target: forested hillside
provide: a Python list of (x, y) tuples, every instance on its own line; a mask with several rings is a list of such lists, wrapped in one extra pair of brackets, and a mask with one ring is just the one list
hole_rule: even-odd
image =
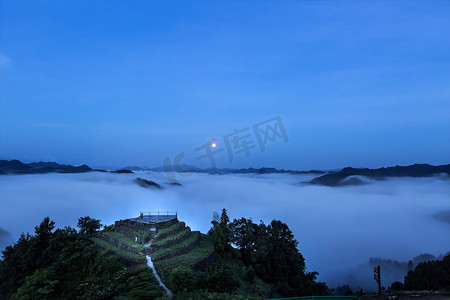
[(297, 248), (298, 243), (285, 223), (275, 220), (267, 225), (263, 223), (257, 224), (246, 218), (230, 221), (224, 208), (222, 215), (215, 214), (210, 231), (206, 234), (193, 231), (182, 222), (175, 220), (170, 226), (158, 229), (154, 232), (123, 226), (134, 221), (118, 222), (114, 225), (101, 227), (100, 221), (87, 217), (79, 218), (78, 231), (69, 227), (55, 230), (55, 223), (47, 217), (36, 227), (34, 235), (24, 233), (15, 244), (6, 248), (0, 266), (1, 289), (5, 296), (14, 299), (103, 299), (107, 298), (122, 299), (152, 299), (165, 296), (164, 290), (146, 264), (145, 254), (150, 256), (162, 280), (174, 293), (175, 300), (197, 297), (215, 299), (260, 299), (271, 297), (313, 295), (324, 295), (329, 292), (325, 284), (316, 282), (316, 273), (305, 273), (305, 260)]

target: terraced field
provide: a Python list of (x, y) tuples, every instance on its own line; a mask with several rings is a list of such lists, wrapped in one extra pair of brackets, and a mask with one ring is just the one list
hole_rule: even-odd
[[(117, 255), (122, 262), (131, 269), (143, 271), (146, 266), (146, 259), (145, 255), (149, 255), (153, 262), (156, 270), (161, 277), (163, 282), (168, 282), (172, 270), (180, 266), (186, 266), (195, 270), (207, 268), (213, 262), (214, 256), (214, 249), (213, 242), (210, 236), (202, 234), (198, 231), (193, 231), (183, 222), (176, 221), (168, 222), (169, 226), (165, 227), (165, 223), (153, 224), (147, 224), (131, 220), (118, 221), (109, 231), (102, 231), (91, 240), (98, 246), (115, 255)], [(148, 248), (143, 246), (148, 244)]]
[(156, 247), (161, 248), (165, 247), (166, 245), (175, 244), (179, 241), (181, 241), (187, 238), (188, 238), (191, 233), (190, 229), (187, 227), (185, 227), (177, 233), (173, 233), (173, 234), (161, 239), (161, 238), (158, 237), (158, 239), (152, 243), (152, 248), (155, 249)]
[(108, 241), (98, 237), (94, 237), (90, 239), (96, 244), (96, 245), (112, 254), (116, 255), (125, 265), (129, 266), (142, 265), (146, 263), (145, 255), (138, 254), (134, 252), (131, 252), (112, 243)]
[(162, 230), (158, 230), (150, 248), (150, 254), (158, 271), (163, 278), (168, 278), (172, 270), (179, 266), (186, 266), (195, 269), (203, 269), (213, 262), (214, 248), (212, 238), (197, 231), (191, 231), (182, 221)]
[(211, 237), (204, 236), (206, 237), (202, 237), (200, 244), (198, 246), (187, 252), (173, 257), (155, 262), (155, 266), (160, 273), (163, 278), (168, 278), (172, 270), (177, 267), (181, 265), (185, 265), (193, 268), (194, 269), (203, 269), (213, 262), (213, 251), (214, 249)]

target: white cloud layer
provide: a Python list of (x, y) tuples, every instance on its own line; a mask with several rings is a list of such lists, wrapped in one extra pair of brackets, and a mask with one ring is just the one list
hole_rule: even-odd
[[(450, 224), (441, 218), (435, 218), (436, 214), (447, 215), (450, 210), (450, 190), (448, 178), (439, 177), (421, 178), (394, 178), (383, 181), (374, 181), (364, 186), (330, 187), (305, 185), (300, 183), (313, 178), (308, 175), (219, 175), (197, 174), (179, 179), (183, 186), (167, 186), (164, 190), (145, 189), (132, 182), (137, 176), (164, 183), (168, 180), (163, 173), (117, 174), (91, 172), (80, 174), (0, 175), (1, 198), (0, 203), (0, 227), (10, 232), (15, 239), (23, 232), (32, 232), (45, 216), (50, 216), (58, 227), (75, 226), (78, 217), (89, 215), (109, 225), (116, 220), (137, 216), (140, 211), (157, 210), (177, 210), (180, 218), (194, 229), (206, 232), (209, 228), (213, 212), (227, 207), (230, 218), (250, 217), (256, 222), (262, 220), (267, 223), (274, 219), (280, 219), (289, 225), (299, 243), (300, 252), (304, 255), (309, 271), (319, 271), (321, 280), (339, 284), (331, 275), (367, 262), (370, 257), (376, 257), (406, 261), (421, 253), (441, 254), (450, 250)], [(371, 273), (362, 275), (371, 278)]]

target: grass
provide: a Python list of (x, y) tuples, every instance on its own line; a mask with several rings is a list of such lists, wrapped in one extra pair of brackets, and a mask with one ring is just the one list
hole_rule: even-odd
[(188, 236), (189, 235), (191, 231), (189, 227), (186, 227), (186, 228), (179, 232), (174, 235), (169, 236), (160, 240), (158, 240), (152, 244), (160, 247), (168, 243), (172, 242), (176, 240), (180, 240), (184, 237)]
[(145, 264), (143, 260), (143, 263), (128, 267), (128, 272), (132, 275), (138, 276), (137, 275), (137, 274), (140, 270), (148, 268), (148, 267), (145, 260)]
[(184, 254), (179, 255), (168, 259), (155, 262), (155, 266), (159, 272), (168, 276), (173, 269), (180, 265), (191, 266), (200, 261), (212, 253), (214, 249), (212, 238), (209, 236), (203, 236), (200, 244), (192, 250)]
[(153, 299), (157, 297), (163, 296), (165, 293), (162, 287), (160, 287), (150, 268), (141, 268), (130, 274), (134, 275), (132, 280), (129, 283), (129, 290), (126, 296), (118, 299)]
[(97, 245), (102, 248), (106, 250), (114, 253), (120, 256), (132, 261), (136, 261), (138, 263), (142, 263), (146, 261), (144, 256), (139, 254), (127, 251), (124, 249), (118, 247), (102, 239), (98, 238), (92, 238), (91, 240)]
[(252, 297), (262, 297), (266, 296), (270, 294), (272, 289), (271, 285), (265, 282), (256, 275), (253, 281), (248, 281), (247, 276), (248, 268), (241, 259), (236, 259), (236, 254), (230, 253), (232, 257), (218, 257), (215, 264), (225, 266), (229, 269), (234, 276), (233, 277), (238, 280), (239, 284), (237, 289), (233, 292), (236, 294), (247, 295), (252, 295)]
[(147, 242), (151, 239), (155, 232), (149, 231), (151, 230), (137, 229), (131, 229), (131, 227), (128, 231), (133, 233), (137, 236), (139, 236), (146, 242)]
[(156, 233), (157, 233), (158, 236), (163, 236), (170, 235), (171, 232), (175, 232), (181, 228), (182, 226), (183, 228), (185, 227), (185, 223), (183, 222), (178, 222), (168, 227), (164, 228), (158, 229)]
[(156, 251), (151, 255), (153, 259), (158, 260), (159, 258), (164, 256), (171, 252), (173, 252), (178, 251), (184, 248), (186, 248), (195, 242), (198, 238), (200, 234), (200, 232), (196, 231), (197, 232), (192, 232), (190, 237), (172, 247), (167, 248)]
[(140, 244), (136, 242), (132, 239), (125, 235), (117, 232), (111, 231), (102, 233), (113, 238), (123, 243), (139, 250), (141, 250), (143, 246), (143, 245)]
[(159, 284), (153, 273), (153, 272), (150, 268), (146, 267), (148, 268), (142, 269), (137, 274), (140, 280), (145, 281), (151, 282), (154, 284)]
[(144, 238), (148, 237), (152, 232), (148, 230), (139, 229), (137, 230), (133, 230), (133, 232), (134, 232), (138, 235)]
[[(239, 277), (239, 279), (240, 287), (234, 292), (238, 294), (251, 295), (259, 295), (261, 296), (270, 294), (271, 288), (271, 286), (258, 277), (255, 277), (254, 281), (252, 282), (248, 282), (247, 280), (243, 279), (245, 275), (242, 271)], [(242, 268), (241, 266), (241, 270), (243, 270)]]

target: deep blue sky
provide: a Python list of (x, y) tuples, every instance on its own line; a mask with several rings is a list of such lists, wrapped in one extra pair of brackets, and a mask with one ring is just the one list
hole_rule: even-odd
[(195, 160), (195, 148), (216, 137), (219, 148), (225, 146), (222, 136), (277, 116), (283, 120), (289, 141), (276, 140), (267, 144), (264, 153), (257, 147), (251, 149), (250, 156), (236, 154), (232, 163), (227, 160), (226, 150), (216, 155), (218, 167), (254, 167), (269, 166), (294, 169), (328, 169), (349, 166), (372, 167), (418, 163), (444, 164), (450, 161), (450, 5), (447, 1), (237, 1), (24, 1), (2, 0), (1, 5), (0, 63), (1, 67), (0, 158), (30, 161), (48, 160), (74, 164), (86, 163), (95, 167), (121, 167), (127, 165), (160, 166), (164, 158), (185, 151), (185, 158), (182, 162), (208, 167), (207, 159)]

